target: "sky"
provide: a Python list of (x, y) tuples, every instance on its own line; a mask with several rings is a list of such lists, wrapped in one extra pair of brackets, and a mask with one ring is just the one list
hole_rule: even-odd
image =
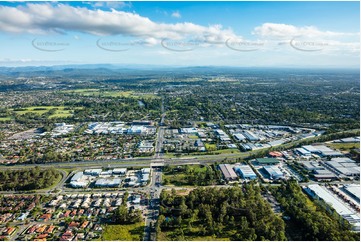
[(350, 2), (269, 2), (194, 2), (190, 1), (180, 2), (143, 2), (139, 1), (125, 2), (69, 2), (21, 2), (0, 2), (0, 66), (18, 66), (72, 64), (103, 64), (181, 66), (217, 66), (262, 67), (341, 68), (360, 68), (360, 6), (358, 1)]

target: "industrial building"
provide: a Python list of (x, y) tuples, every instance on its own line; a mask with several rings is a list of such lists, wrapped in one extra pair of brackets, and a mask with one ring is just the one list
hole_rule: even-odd
[(259, 165), (275, 165), (280, 163), (280, 161), (278, 159), (274, 158), (257, 158), (256, 161)]
[(264, 166), (263, 168), (269, 176), (271, 180), (272, 179), (275, 180), (284, 178), (284, 175), (280, 169), (276, 166)]
[(328, 147), (324, 145), (304, 145), (306, 146), (302, 146), (302, 148), (314, 154), (321, 155), (319, 156), (326, 157), (336, 157), (343, 156), (343, 154)]
[(299, 163), (303, 165), (306, 170), (311, 171), (319, 170), (323, 170), (326, 169), (317, 162), (315, 161), (300, 161)]
[(358, 164), (354, 161), (348, 158), (333, 158), (329, 161), (327, 161), (326, 160), (325, 165), (337, 174), (340, 175), (351, 177), (359, 177), (360, 175), (360, 168)]
[(245, 138), (252, 142), (255, 141), (259, 141), (260, 139), (257, 135), (250, 131), (244, 131), (243, 133), (244, 137), (247, 137)]
[(236, 133), (233, 135), (236, 140), (238, 141), (242, 141), (246, 139), (245, 136), (239, 133)]
[(347, 194), (355, 200), (360, 204), (360, 185), (358, 184), (347, 184), (349, 185), (345, 185), (343, 189), (346, 193)]
[(75, 188), (82, 188), (86, 187), (89, 183), (89, 182), (86, 175), (85, 177), (83, 172), (78, 172), (71, 178), (70, 185), (71, 186)]
[(233, 181), (238, 179), (238, 176), (237, 175), (232, 168), (231, 165), (227, 164), (221, 164), (218, 166), (222, 173), (225, 180), (229, 181)]
[(339, 200), (330, 192), (324, 187), (321, 186), (317, 184), (313, 184), (311, 185), (306, 186), (308, 187), (303, 187), (304, 191), (308, 193), (309, 195), (315, 199), (321, 199), (331, 206), (336, 212), (348, 221), (349, 221), (355, 231), (359, 231), (360, 227), (360, 218), (356, 213), (352, 211), (343, 203)]
[(127, 168), (115, 168), (117, 169), (113, 169), (113, 174), (118, 175), (126, 175), (127, 171)]
[(89, 170), (84, 170), (84, 175), (87, 175), (98, 176), (102, 173), (102, 169), (87, 169)]
[(257, 178), (257, 176), (249, 165), (237, 165), (239, 166), (235, 166), (234, 169), (238, 175), (239, 174), (243, 179), (248, 179), (252, 180)]
[(303, 148), (296, 148), (295, 150), (296, 154), (298, 154), (302, 156), (307, 156), (305, 157), (310, 156), (311, 156), (311, 152)]
[(95, 187), (118, 187), (121, 183), (121, 179), (117, 178), (113, 179), (99, 179), (94, 183)]
[(151, 170), (150, 168), (142, 168), (141, 171), (142, 174), (150, 174)]

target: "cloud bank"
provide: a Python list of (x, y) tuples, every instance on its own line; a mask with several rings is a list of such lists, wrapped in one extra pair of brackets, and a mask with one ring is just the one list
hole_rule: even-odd
[(74, 31), (92, 34), (101, 36), (108, 35), (120, 35), (134, 37), (139, 37), (161, 39), (171, 39), (194, 38), (205, 41), (216, 41), (220, 42), (228, 39), (237, 37), (231, 29), (226, 29), (219, 25), (203, 26), (187, 22), (171, 24), (163, 23), (157, 23), (146, 17), (141, 16), (137, 14), (113, 9), (109, 11), (88, 9), (84, 7), (75, 7), (64, 4), (53, 5), (48, 3), (38, 4), (29, 3), (28, 5), (16, 7), (0, 6), (0, 31), (16, 33), (46, 34), (49, 33), (61, 33), (65, 34), (69, 31)]

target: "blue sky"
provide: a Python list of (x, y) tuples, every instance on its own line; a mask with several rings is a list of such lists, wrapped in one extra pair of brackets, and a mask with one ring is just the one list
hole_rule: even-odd
[(102, 63), (168, 65), (176, 66), (211, 65), (217, 66), (300, 67), (329, 67), (359, 67), (359, 55), (360, 9), (359, 2), (353, 2), (0, 2), (0, 66), (31, 65), (84, 64)]

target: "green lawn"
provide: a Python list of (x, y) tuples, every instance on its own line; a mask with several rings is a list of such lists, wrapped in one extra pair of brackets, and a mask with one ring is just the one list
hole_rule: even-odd
[(129, 98), (127, 97), (134, 98), (161, 98), (153, 94), (149, 94), (135, 93), (132, 91), (104, 91), (100, 89), (74, 89), (76, 90), (71, 90), (61, 91), (64, 93), (75, 93), (84, 96), (99, 96), (99, 95), (103, 97), (122, 97)]
[(197, 140), (199, 137), (196, 135), (189, 135), (188, 137), (189, 139), (193, 139)]
[(328, 146), (334, 149), (338, 149), (342, 151), (346, 150), (347, 151), (348, 151), (355, 148), (360, 148), (360, 143), (327, 143), (327, 147)]
[(217, 149), (216, 144), (205, 143), (205, 147), (207, 151), (215, 151)]
[(72, 112), (72, 110), (57, 110), (55, 114), (49, 116), (49, 118), (64, 118), (69, 117), (73, 115)]
[(102, 236), (102, 240), (106, 240), (108, 241), (112, 240), (131, 241), (140, 241), (143, 239), (144, 229), (144, 222), (139, 222), (139, 223), (127, 225), (106, 225), (103, 232)]
[(49, 118), (65, 118), (73, 115), (72, 113), (74, 109), (81, 109), (81, 107), (72, 108), (71, 110), (68, 110), (66, 106), (33, 106), (29, 107), (19, 108), (22, 110), (16, 109), (9, 109), (19, 115), (23, 115), (27, 113), (34, 113), (38, 115), (41, 115), (47, 112), (52, 109), (56, 109), (55, 114), (49, 116)]
[[(171, 166), (172, 171), (164, 172), (163, 171), (163, 175), (162, 180), (164, 181), (165, 179), (169, 181), (170, 182), (166, 185), (185, 186), (192, 186), (192, 184), (189, 184), (188, 177), (186, 171), (176, 170), (177, 169), (176, 166)], [(207, 171), (207, 167), (202, 165), (187, 165), (188, 168), (196, 173), (201, 172), (205, 172)]]
[(0, 117), (0, 121), (7, 121), (11, 120), (11, 117)]

